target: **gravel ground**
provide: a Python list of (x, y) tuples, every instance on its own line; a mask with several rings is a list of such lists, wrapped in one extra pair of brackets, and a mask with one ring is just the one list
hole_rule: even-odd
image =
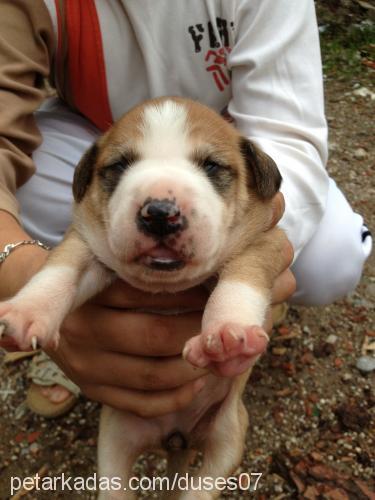
[[(268, 353), (254, 370), (245, 395), (250, 421), (246, 450), (239, 472), (262, 473), (256, 492), (238, 492), (225, 494), (224, 498), (285, 499), (375, 499), (374, 473), (375, 467), (375, 416), (374, 373), (363, 373), (355, 366), (362, 355), (375, 355), (371, 342), (375, 342), (374, 310), (375, 280), (373, 255), (366, 264), (364, 275), (356, 291), (346, 298), (326, 307), (318, 308), (292, 307), (283, 325), (275, 330)], [(11, 365), (0, 364), (0, 499), (10, 498), (10, 478), (31, 476), (38, 472), (42, 475), (57, 476), (63, 472), (70, 476), (91, 476), (96, 470), (95, 452), (99, 406), (82, 398), (71, 413), (63, 418), (47, 421), (28, 412), (23, 405), (28, 360)], [(330, 131), (330, 151), (329, 172), (343, 190), (355, 209), (364, 215), (369, 227), (375, 228), (374, 201), (375, 197), (373, 116), (375, 102), (362, 89), (374, 92), (368, 71), (362, 80), (328, 78), (326, 82), (326, 105)], [(154, 454), (139, 460), (135, 470), (141, 475), (161, 475), (164, 465)], [(22, 497), (26, 499), (94, 498), (93, 493), (38, 493), (34, 491)], [(144, 498), (158, 498), (145, 493)]]

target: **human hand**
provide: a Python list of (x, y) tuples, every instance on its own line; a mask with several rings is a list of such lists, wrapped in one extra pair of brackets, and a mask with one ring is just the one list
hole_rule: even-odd
[[(203, 384), (202, 376), (207, 371), (195, 369), (180, 356), (186, 340), (200, 329), (202, 312), (208, 295), (203, 286), (175, 295), (157, 295), (147, 294), (123, 282), (118, 280), (112, 286), (68, 316), (62, 326), (59, 346), (56, 351), (48, 351), (49, 355), (82, 390), (84, 394), (93, 399), (121, 410), (128, 410), (144, 417), (155, 416), (175, 411), (188, 405)], [(177, 315), (150, 314), (134, 311), (135, 308), (150, 309), (190, 309), (196, 312), (187, 312)]]
[[(272, 291), (271, 303), (272, 301), (272, 307), (287, 301), (292, 296), (296, 289), (296, 281), (294, 276), (290, 269), (294, 256), (294, 251), (292, 245), (287, 238), (285, 238), (283, 250), (283, 265), (280, 271), (280, 273), (275, 280)], [(273, 216), (270, 228), (274, 227), (280, 220), (285, 210), (285, 201), (281, 192), (278, 192), (273, 200)], [(263, 327), (266, 332), (270, 333), (273, 327), (272, 310), (269, 308)]]

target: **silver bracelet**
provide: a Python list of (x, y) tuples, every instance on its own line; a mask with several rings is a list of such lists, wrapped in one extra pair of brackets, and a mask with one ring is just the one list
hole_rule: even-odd
[(40, 241), (36, 240), (32, 239), (34, 240), (25, 240), (15, 243), (13, 243), (7, 244), (2, 252), (0, 252), (0, 264), (2, 264), (9, 255), (17, 248), (24, 245), (36, 245), (46, 250), (50, 250), (51, 248)]

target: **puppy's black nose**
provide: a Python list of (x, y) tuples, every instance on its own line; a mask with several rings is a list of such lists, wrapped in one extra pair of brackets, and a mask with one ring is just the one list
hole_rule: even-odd
[(139, 211), (137, 215), (137, 225), (140, 230), (147, 233), (161, 238), (170, 234), (172, 234), (184, 228), (183, 225), (183, 219), (181, 216), (180, 211), (175, 202), (167, 199), (154, 199), (150, 200), (147, 200), (143, 207)]

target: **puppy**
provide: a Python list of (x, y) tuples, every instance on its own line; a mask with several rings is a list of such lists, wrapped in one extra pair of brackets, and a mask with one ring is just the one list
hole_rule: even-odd
[[(73, 222), (61, 244), (52, 251), (45, 265), (15, 297), (0, 305), (0, 333), (14, 337), (20, 348), (58, 343), (60, 325), (68, 313), (107, 286), (117, 277), (144, 291), (174, 293), (215, 279), (215, 284), (204, 312), (201, 332), (186, 343), (182, 356), (195, 366), (212, 369), (203, 388), (186, 409), (157, 418), (143, 419), (133, 414), (104, 407), (101, 416), (98, 458), (100, 476), (122, 477), (125, 485), (136, 457), (147, 449), (164, 447), (169, 455), (170, 471), (184, 473), (188, 468), (189, 449), (193, 448), (204, 452), (200, 477), (228, 477), (237, 467), (241, 460), (248, 420), (241, 396), (250, 372), (247, 360), (263, 350), (267, 342), (261, 328), (269, 302), (272, 283), (281, 268), (281, 250), (285, 237), (280, 229), (269, 229), (272, 218), (271, 200), (280, 187), (281, 175), (272, 159), (239, 134), (234, 127), (213, 111), (196, 102), (180, 98), (162, 98), (144, 103), (128, 112), (86, 152), (76, 169), (73, 182), (74, 206)], [(216, 498), (219, 491), (168, 492), (186, 500)], [(100, 498), (132, 498), (133, 492), (102, 492)]]

